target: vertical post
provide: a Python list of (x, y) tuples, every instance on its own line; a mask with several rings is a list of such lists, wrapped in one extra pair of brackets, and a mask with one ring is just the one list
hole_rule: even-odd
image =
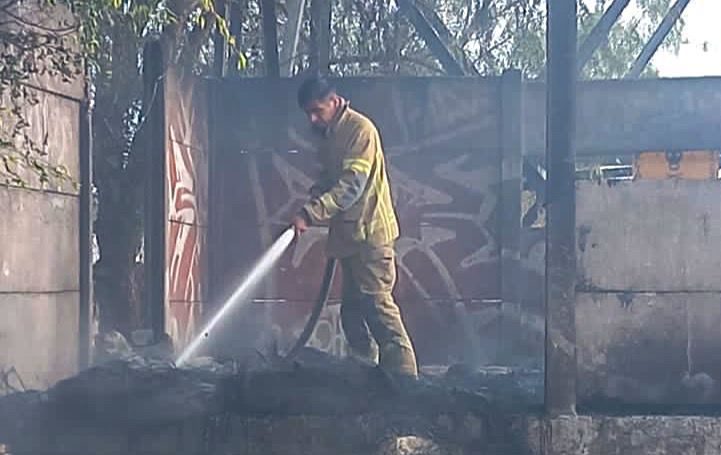
[[(221, 78), (226, 75), (227, 67), (227, 58), (229, 50), (227, 41), (217, 29), (216, 30), (213, 36), (214, 46), (214, 55), (213, 68), (215, 76)], [(228, 6), (224, 0), (216, 0), (215, 5), (216, 11), (222, 12), (222, 16), (227, 19), (228, 17)]]
[(413, 0), (399, 0), (398, 3), (400, 9), (413, 25), (417, 33), (423, 40), (433, 55), (440, 63), (447, 74), (454, 76), (462, 76), (466, 73), (462, 64), (450, 50), (440, 37), (438, 31), (431, 24), (426, 17)]
[[(245, 17), (245, 11), (241, 8), (245, 6), (245, 2), (241, 4), (237, 1), (232, 1), (227, 9), (228, 13), (230, 32), (232, 36), (236, 37), (237, 40), (240, 40), (242, 29), (242, 18)], [(232, 75), (237, 76), (239, 73), (239, 69), (237, 64), (237, 60), (233, 60), (226, 65), (226, 71), (222, 76)], [(226, 54), (226, 60), (230, 55)]]
[(546, 160), (548, 169), (547, 190), (546, 274), (545, 395), (546, 411), (552, 416), (575, 413), (576, 395), (575, 277), (576, 271), (575, 236), (575, 156), (574, 149), (576, 94), (576, 47), (577, 43), (576, 0), (555, 0), (547, 2), (547, 76)]
[(266, 72), (266, 76), (271, 77), (280, 77), (280, 69), (278, 47), (275, 0), (261, 0), (261, 7), (262, 19), (263, 27), (264, 55)]
[(80, 161), (79, 165), (80, 177), (79, 212), (79, 292), (79, 319), (78, 332), (79, 336), (78, 357), (78, 365), (81, 370), (86, 368), (90, 365), (91, 323), (93, 303), (93, 213), (92, 176), (92, 118), (93, 100), (86, 89), (86, 99), (81, 103), (80, 122)]
[(288, 10), (288, 18), (286, 34), (286, 38), (281, 53), (281, 75), (285, 77), (292, 77), (294, 65), (298, 56), (298, 44), (300, 40), (303, 14), (305, 9), (306, 0), (289, 0), (285, 3)]
[(146, 161), (144, 223), (144, 276), (145, 280), (144, 307), (150, 313), (151, 327), (157, 340), (165, 331), (165, 273), (166, 253), (165, 228), (167, 220), (166, 207), (166, 152), (165, 115), (163, 67), (163, 58), (161, 44), (157, 41), (151, 41), (144, 47), (144, 71), (143, 75), (145, 108), (146, 117), (145, 154)]
[(317, 71), (323, 73), (327, 73), (329, 69), (330, 57), (330, 41), (331, 19), (331, 0), (311, 0), (311, 54), (310, 67), (312, 71)]
[(678, 20), (691, 0), (677, 0), (668, 12), (640, 53), (625, 78), (630, 79), (638, 78), (642, 73)]
[(498, 355), (497, 363), (503, 362), (504, 355), (509, 355), (513, 349), (513, 330), (507, 327), (506, 321), (510, 312), (518, 312), (521, 298), (520, 256), (522, 177), (522, 163), (524, 152), (523, 109), (523, 82), (521, 72), (517, 70), (508, 70), (501, 76), (501, 193), (499, 225), (501, 260), (501, 289), (502, 305)]
[(586, 64), (592, 57), (594, 53), (600, 46), (608, 41), (610, 31), (630, 2), (630, 0), (614, 0), (604, 13), (579, 48), (577, 62), (577, 72), (581, 75)]

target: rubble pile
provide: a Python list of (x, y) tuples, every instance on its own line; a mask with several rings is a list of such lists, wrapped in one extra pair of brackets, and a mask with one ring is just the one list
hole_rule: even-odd
[[(128, 439), (117, 435), (124, 431), (131, 433), (149, 428), (185, 427), (190, 422), (205, 422), (191, 425), (192, 431), (207, 434), (206, 427), (216, 420), (241, 419), (240, 422), (253, 422), (318, 418), (341, 424), (357, 416), (383, 416), (371, 418), (363, 436), (375, 442), (376, 436), (393, 439), (396, 426), (407, 428), (408, 434), (423, 437), (441, 432), (452, 434), (452, 438), (477, 442), (500, 421), (500, 413), (506, 411), (504, 403), (515, 400), (533, 401), (535, 386), (524, 386), (511, 370), (495, 368), (479, 370), (461, 366), (424, 371), (420, 381), (402, 382), (385, 374), (378, 368), (346, 359), (339, 359), (310, 348), (302, 349), (292, 361), (273, 355), (258, 355), (245, 361), (220, 362), (210, 358), (197, 358), (180, 369), (173, 364), (171, 351), (163, 348), (132, 349), (122, 337), (107, 340), (97, 365), (58, 383), (47, 391), (17, 393), (0, 399), (0, 441), (14, 441), (18, 447), (26, 447), (28, 434), (54, 433), (66, 436), (76, 431), (66, 429), (70, 425), (123, 441)], [(398, 442), (399, 447), (411, 441), (429, 453), (437, 453), (428, 444), (409, 439)], [(357, 426), (349, 423), (345, 439), (359, 438)], [(240, 423), (236, 430), (253, 439), (243, 428), (252, 423)], [(258, 430), (261, 434), (266, 428), (264, 423)]]
[(491, 405), (485, 394), (455, 385), (450, 387), (432, 377), (411, 383), (400, 383), (377, 368), (348, 360), (334, 358), (314, 349), (303, 349), (291, 363), (280, 360), (253, 365), (243, 365), (233, 362), (222, 364), (209, 359), (197, 359), (186, 368), (176, 368), (171, 362), (137, 357), (110, 361), (84, 371), (76, 376), (60, 382), (47, 392), (47, 405), (67, 416), (98, 422), (136, 424), (171, 422), (195, 417), (228, 413), (239, 415), (305, 415), (356, 414), (385, 410), (423, 412), (486, 412)]
[(540, 402), (543, 375), (539, 372), (519, 372), (506, 368), (473, 369), (462, 365), (439, 369), (423, 369), (421, 380), (411, 383), (400, 383), (377, 368), (349, 360), (336, 358), (311, 348), (302, 349), (291, 362), (276, 356), (256, 358), (242, 363), (235, 361), (221, 363), (209, 358), (196, 358), (184, 368), (175, 368), (167, 352), (133, 350), (124, 339), (116, 337), (104, 351), (105, 355), (101, 363), (59, 383), (46, 392), (23, 394), (0, 400), (0, 413), (12, 401), (17, 406), (21, 396), (26, 396), (31, 405), (42, 405), (76, 418), (99, 422), (137, 424), (166, 422), (230, 412), (238, 415), (353, 414), (389, 409), (402, 409), (483, 413), (494, 408), (524, 407)]

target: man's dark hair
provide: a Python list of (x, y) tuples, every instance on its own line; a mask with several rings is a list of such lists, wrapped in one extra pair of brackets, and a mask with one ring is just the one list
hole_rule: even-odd
[(304, 81), (299, 88), (297, 94), (297, 100), (298, 104), (301, 109), (314, 101), (319, 101), (324, 99), (328, 96), (336, 91), (334, 85), (322, 75), (317, 75), (309, 78)]

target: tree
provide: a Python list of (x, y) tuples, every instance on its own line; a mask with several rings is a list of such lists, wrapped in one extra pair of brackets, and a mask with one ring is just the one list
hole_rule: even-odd
[[(542, 73), (545, 62), (545, 0), (415, 0), (424, 11), (434, 11), (447, 27), (451, 44), (463, 50), (480, 75), (496, 75), (511, 67), (521, 69), (527, 78), (537, 77)], [(333, 2), (331, 73), (339, 76), (362, 75), (441, 75), (443, 70), (394, 1), (382, 0), (337, 0)], [(613, 78), (622, 77), (671, 5), (672, 0), (633, 0), (621, 20), (613, 28), (607, 45), (596, 51), (591, 62), (586, 65), (584, 76), (592, 78)], [(250, 63), (250, 71), (262, 75), (261, 30), (251, 24), (260, 24), (260, 16), (253, 16), (253, 11), (258, 11), (256, 0), (239, 0), (246, 6), (244, 10), (251, 13), (246, 20), (251, 25), (243, 31), (243, 47), (254, 50)], [(579, 43), (584, 39), (613, 0), (579, 0)], [(304, 31), (300, 44), (300, 57), (295, 63), (296, 73), (307, 67), (310, 50), (309, 22), (310, 12), (306, 3)], [(678, 49), (684, 22), (679, 22), (663, 45), (667, 48)], [(281, 8), (279, 37), (287, 36), (285, 10)], [(650, 65), (644, 76), (655, 76), (655, 70)], [(287, 39), (280, 42), (282, 48)]]
[[(597, 79), (619, 78), (624, 76), (631, 66), (634, 60), (653, 33), (671, 6), (673, 0), (639, 0), (627, 7), (627, 17), (635, 6), (639, 13), (612, 28), (608, 41), (608, 45), (599, 48), (585, 67), (584, 76), (588, 78)], [(586, 37), (611, 2), (607, 0), (601, 1), (596, 0), (590, 8), (589, 1), (585, 1), (579, 11), (579, 39), (580, 43)], [(662, 47), (677, 52), (682, 41), (682, 35), (684, 24), (682, 17), (666, 39)], [(641, 76), (654, 77), (659, 74), (651, 63)]]

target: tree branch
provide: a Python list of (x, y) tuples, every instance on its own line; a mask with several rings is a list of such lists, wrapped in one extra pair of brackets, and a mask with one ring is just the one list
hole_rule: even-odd
[(14, 13), (10, 12), (8, 8), (5, 8), (3, 12), (5, 14), (21, 25), (37, 29), (60, 36), (65, 36), (77, 31), (78, 27), (78, 23), (73, 25), (60, 28), (56, 28), (48, 27), (44, 25), (28, 21), (19, 16)]

